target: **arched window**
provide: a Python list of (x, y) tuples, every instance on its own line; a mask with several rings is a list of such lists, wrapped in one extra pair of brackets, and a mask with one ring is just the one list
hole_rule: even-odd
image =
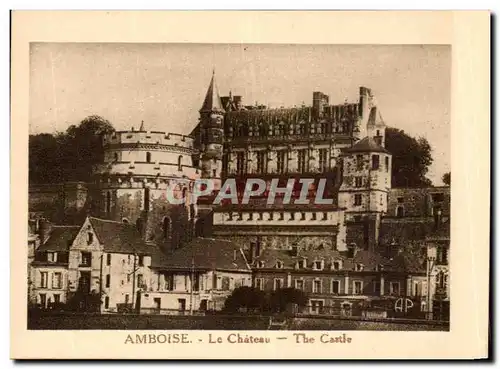
[(170, 218), (166, 217), (163, 220), (163, 234), (165, 239), (169, 239), (170, 238), (171, 228), (171, 222)]
[(151, 161), (151, 154), (152, 153), (148, 152), (146, 154), (146, 162), (150, 163)]
[(122, 223), (127, 224), (129, 224), (129, 220), (127, 218), (123, 218), (122, 221)]
[(399, 217), (404, 217), (404, 207), (402, 206), (397, 206), (396, 211), (396, 216)]
[(183, 158), (181, 154), (178, 158), (178, 164), (177, 162), (178, 167), (178, 171), (182, 171), (182, 158)]

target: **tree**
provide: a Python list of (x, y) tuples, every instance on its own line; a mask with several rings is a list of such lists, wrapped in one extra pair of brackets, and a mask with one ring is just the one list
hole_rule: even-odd
[(302, 308), (306, 306), (308, 302), (308, 298), (306, 294), (301, 290), (293, 288), (284, 288), (273, 291), (269, 297), (269, 310), (275, 313), (284, 312), (289, 305), (295, 304)]
[(29, 183), (55, 183), (69, 181), (90, 181), (94, 165), (103, 161), (102, 135), (114, 131), (113, 127), (109, 121), (97, 115), (92, 115), (82, 120), (78, 126), (72, 125), (63, 133), (30, 135), (29, 144)]
[(445, 173), (442, 177), (442, 180), (445, 185), (450, 186), (451, 184), (451, 172), (449, 172)]
[(253, 287), (243, 286), (237, 288), (233, 290), (232, 294), (226, 299), (224, 309), (229, 312), (239, 312), (242, 308), (248, 311), (262, 311), (264, 306), (266, 302), (266, 297), (264, 292), (259, 289)]
[(401, 130), (389, 127), (386, 131), (386, 148), (392, 155), (392, 187), (427, 187), (432, 185), (431, 181), (426, 177), (429, 167), (433, 162), (431, 145), (424, 137), (415, 138), (410, 136)]

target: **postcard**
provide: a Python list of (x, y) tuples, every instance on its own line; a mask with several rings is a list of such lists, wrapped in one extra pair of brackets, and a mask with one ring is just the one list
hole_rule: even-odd
[(489, 226), (490, 14), (486, 11), (281, 12), (277, 11), (158, 11), (150, 12), (14, 11), (12, 19), (12, 131), (11, 358), (20, 359), (478, 359), (488, 357)]

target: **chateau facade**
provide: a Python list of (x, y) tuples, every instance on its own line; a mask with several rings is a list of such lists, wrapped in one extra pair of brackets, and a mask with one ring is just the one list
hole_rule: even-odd
[[(242, 96), (219, 96), (214, 74), (199, 112), (199, 122), (189, 136), (147, 130), (143, 122), (138, 130), (116, 131), (103, 137), (104, 161), (96, 167), (93, 184), (77, 184), (78, 194), (72, 197), (67, 194), (73, 187), (61, 186), (57, 191), (37, 188), (29, 189), (35, 215), (52, 203), (62, 203), (65, 210), (77, 203), (78, 226), (47, 237), (42, 235), (33, 253), (37, 261), (30, 263), (31, 299), (46, 306), (47, 296), (54, 293), (41, 278), (49, 278), (46, 273), (60, 273), (62, 282), (53, 284), (64, 291), (73, 292), (82, 288), (104, 292), (103, 311), (117, 311), (121, 305), (131, 304), (153, 312), (162, 309), (196, 310), (221, 309), (231, 290), (238, 286), (249, 284), (267, 291), (290, 286), (310, 293), (310, 313), (335, 309), (354, 310), (356, 302), (387, 296), (393, 298), (415, 296), (419, 307), (424, 294), (434, 294), (438, 271), (430, 270), (431, 278), (427, 282), (424, 258), (418, 264), (386, 254), (404, 245), (405, 237), (396, 240), (391, 236), (394, 225), (411, 217), (416, 196), (391, 188), (392, 155), (385, 148), (385, 124), (371, 90), (360, 86), (358, 102), (330, 105), (328, 96), (321, 92), (312, 92), (312, 106), (271, 109), (261, 106), (244, 106)], [(227, 179), (235, 180), (240, 200), (248, 179), (260, 179), (266, 183), (266, 189), (247, 203), (213, 205), (213, 201)], [(442, 228), (442, 218), (435, 219), (436, 212), (449, 216), (449, 198), (435, 191), (425, 196), (428, 211), (412, 224), (435, 224), (433, 230)], [(194, 201), (193, 182), (200, 178), (213, 180), (214, 192)], [(137, 277), (137, 269), (131, 272), (124, 269), (131, 255), (135, 258), (142, 255), (141, 283), (129, 281), (130, 272)], [(106, 224), (105, 228), (117, 228), (117, 232), (105, 232), (110, 238), (105, 242), (95, 229), (97, 224)], [(90, 275), (81, 263), (82, 252), (91, 252)], [(166, 189), (173, 186), (175, 198), (187, 199), (179, 205), (169, 201)], [(127, 243), (129, 238), (136, 244), (125, 253), (119, 244), (111, 251), (109, 244)], [(56, 264), (47, 254), (59, 251), (63, 256)], [(430, 234), (430, 230), (415, 238), (423, 243)], [(291, 193), (289, 201), (285, 195), (287, 186)], [(277, 181), (278, 190), (272, 188), (272, 181)], [(70, 204), (60, 200), (74, 198)], [(96, 235), (89, 244), (90, 232)], [(118, 237), (122, 231), (130, 237)], [(321, 193), (323, 202), (316, 201)], [(276, 199), (268, 204), (270, 196)], [(57, 300), (63, 302), (63, 294)]]

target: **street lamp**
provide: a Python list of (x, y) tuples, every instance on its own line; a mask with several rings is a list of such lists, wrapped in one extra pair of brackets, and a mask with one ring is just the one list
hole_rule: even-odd
[(431, 276), (433, 269), (435, 265), (437, 254), (437, 249), (435, 245), (429, 244), (427, 247), (427, 259), (426, 257), (427, 265), (426, 272), (427, 286), (426, 313), (428, 321), (432, 318), (431, 313), (432, 313), (431, 308)]

